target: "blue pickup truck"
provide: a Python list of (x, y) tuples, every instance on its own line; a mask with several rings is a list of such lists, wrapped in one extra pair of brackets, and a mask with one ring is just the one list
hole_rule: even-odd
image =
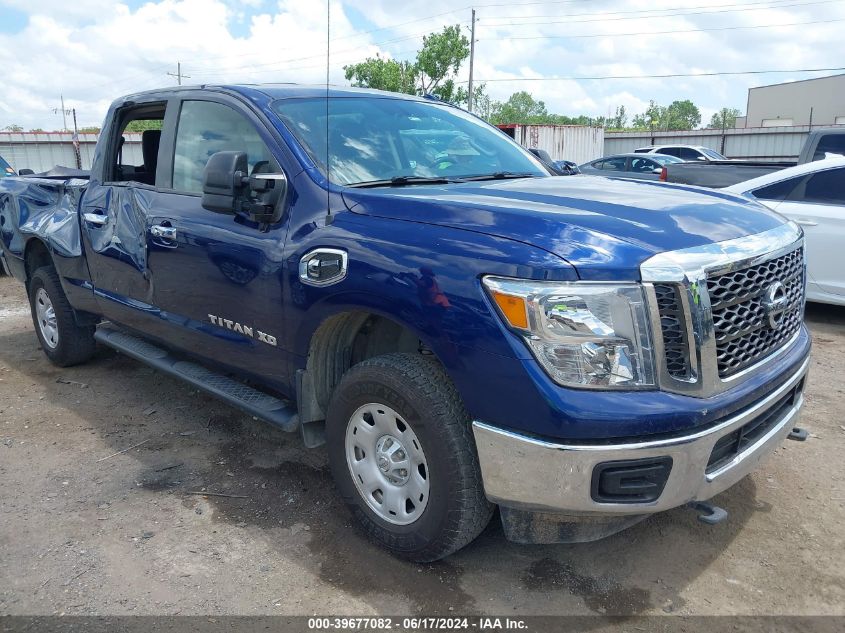
[[(729, 194), (669, 184), (579, 176), (553, 177), (538, 160), (496, 129), (461, 109), (429, 100), (367, 90), (287, 86), (189, 86), (118, 98), (108, 112), (89, 178), (9, 177), (0, 182), (0, 249), (14, 276), (26, 285), (40, 346), (52, 362), (63, 367), (87, 361), (99, 342), (179, 378), (287, 431), (299, 432), (309, 448), (325, 444), (337, 488), (368, 535), (389, 550), (418, 562), (440, 559), (471, 542), (487, 525), (497, 505), (507, 538), (522, 543), (598, 540), (661, 510), (692, 504), (704, 521), (719, 521), (725, 512), (706, 501), (744, 477), (786, 438), (801, 439), (797, 424), (807, 372), (810, 338), (803, 324), (805, 275), (804, 242), (800, 228), (755, 203)], [(142, 164), (127, 164), (122, 150), (124, 129), (132, 121), (144, 121)]]

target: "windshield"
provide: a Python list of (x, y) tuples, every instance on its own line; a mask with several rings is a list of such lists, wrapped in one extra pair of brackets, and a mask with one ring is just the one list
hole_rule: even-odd
[(712, 160), (728, 160), (724, 156), (713, 150), (706, 148), (701, 148), (701, 152), (705, 154), (706, 156)]
[(407, 185), (415, 179), (455, 179), (498, 174), (536, 176), (549, 176), (548, 171), (531, 155), (496, 129), (459, 109), (439, 104), (400, 99), (361, 96), (329, 99), (328, 108), (325, 98), (294, 99), (275, 101), (273, 108), (332, 183), (346, 185), (395, 180)]
[(681, 158), (673, 156), (665, 155), (652, 155), (651, 158), (656, 162), (661, 165), (665, 165), (671, 163), (684, 162)]

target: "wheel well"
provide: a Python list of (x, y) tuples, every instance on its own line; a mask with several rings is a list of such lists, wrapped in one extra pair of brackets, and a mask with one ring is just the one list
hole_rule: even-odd
[(52, 266), (53, 262), (50, 252), (46, 245), (40, 239), (31, 239), (26, 246), (24, 259), (25, 263), (26, 280), (27, 286), (33, 273), (39, 268), (45, 266)]
[(332, 316), (322, 323), (312, 337), (306, 369), (297, 376), (297, 398), (300, 417), (303, 422), (323, 420), (333, 391), (347, 370), (361, 361), (388, 353), (399, 352), (432, 354), (431, 350), (420, 340), (417, 334), (408, 328), (386, 317), (361, 311), (354, 311)]

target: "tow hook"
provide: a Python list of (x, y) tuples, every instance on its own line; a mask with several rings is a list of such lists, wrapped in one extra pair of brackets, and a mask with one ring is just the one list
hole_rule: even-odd
[(715, 525), (726, 520), (728, 516), (728, 512), (722, 508), (703, 501), (692, 501), (687, 506), (700, 513), (697, 517), (699, 521), (709, 525)]
[(794, 427), (788, 436), (788, 439), (801, 442), (806, 441), (808, 436), (808, 432), (804, 429), (799, 427)]

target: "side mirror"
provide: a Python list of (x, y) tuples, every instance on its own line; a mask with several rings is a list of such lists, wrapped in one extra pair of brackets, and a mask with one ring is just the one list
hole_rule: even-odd
[(227, 151), (222, 151), (214, 154), (210, 157), (203, 171), (202, 186), (202, 206), (207, 209), (219, 213), (233, 213), (239, 210), (238, 199), (242, 197), (242, 193), (244, 186), (244, 179), (247, 175), (248, 169), (247, 156), (245, 152)]
[(256, 222), (270, 224), (277, 222), (280, 218), (283, 206), (283, 202), (287, 194), (288, 181), (284, 172), (278, 173), (254, 173), (248, 179), (250, 199), (247, 205), (250, 217)]
[(34, 171), (31, 169), (25, 168), (18, 170), (18, 175), (22, 176), (29, 175), (34, 175)]

